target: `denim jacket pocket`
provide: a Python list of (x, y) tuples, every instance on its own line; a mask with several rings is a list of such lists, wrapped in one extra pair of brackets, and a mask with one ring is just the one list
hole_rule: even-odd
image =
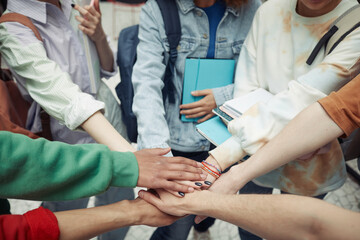
[[(181, 39), (177, 48), (178, 53), (187, 52), (191, 52), (195, 49), (196, 45), (196, 41), (194, 39), (188, 38), (181, 38)], [(169, 53), (170, 49), (169, 43), (167, 39), (163, 39), (163, 46), (166, 53)]]

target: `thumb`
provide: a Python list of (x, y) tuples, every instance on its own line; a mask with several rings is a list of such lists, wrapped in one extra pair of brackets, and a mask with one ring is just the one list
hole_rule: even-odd
[(196, 216), (194, 222), (197, 224), (201, 223), (201, 222), (207, 218), (206, 216)]
[(140, 190), (138, 194), (140, 198), (141, 198), (147, 202), (153, 205), (157, 206), (161, 204), (161, 200), (153, 194), (147, 191), (141, 190)]
[(150, 155), (158, 156), (162, 156), (170, 152), (171, 150), (171, 148), (156, 148), (152, 149), (148, 149), (147, 151), (148, 151)]
[(207, 95), (211, 92), (208, 91), (212, 91), (210, 89), (207, 89), (203, 90), (199, 90), (191, 92), (192, 96), (202, 96)]

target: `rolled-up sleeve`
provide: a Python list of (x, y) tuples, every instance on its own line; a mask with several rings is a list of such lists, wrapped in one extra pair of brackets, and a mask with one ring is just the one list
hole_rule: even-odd
[(318, 101), (332, 119), (344, 132), (348, 137), (355, 129), (360, 128), (360, 96), (358, 93), (360, 85), (360, 75), (359, 75), (349, 83), (342, 88), (337, 92), (333, 92), (327, 97)]
[[(72, 130), (77, 128), (87, 119), (96, 112), (105, 108), (104, 103), (94, 99), (94, 97), (86, 93), (83, 93), (77, 85), (73, 83), (68, 73), (62, 71), (58, 64), (48, 58), (42, 42), (38, 40), (30, 29), (18, 23), (11, 23), (12, 28), (15, 26), (21, 29), (15, 32), (19, 34), (9, 33), (6, 27), (7, 22), (0, 25), (0, 50), (4, 59), (14, 74), (18, 81), (23, 81), (24, 86), (30, 94), (31, 98), (39, 104), (47, 113), (55, 118)], [(26, 41), (20, 41), (19, 38), (26, 38)]]

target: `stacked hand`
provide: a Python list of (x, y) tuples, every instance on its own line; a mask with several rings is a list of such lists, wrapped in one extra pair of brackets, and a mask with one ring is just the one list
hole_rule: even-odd
[(164, 157), (163, 155), (167, 154), (171, 149), (167, 149), (146, 149), (138, 151), (134, 153), (137, 159), (139, 167), (139, 176), (137, 186), (156, 189), (161, 188), (165, 189), (177, 196), (179, 196), (178, 192), (182, 193), (181, 196), (185, 193), (192, 192), (196, 189), (200, 188), (194, 181), (202, 181), (208, 176), (202, 173), (201, 164), (195, 161), (181, 157)]
[[(139, 197), (152, 204), (162, 211), (169, 214), (176, 216), (183, 216), (190, 213), (189, 209), (192, 201), (199, 196), (198, 191), (192, 191), (192, 193), (187, 193), (184, 198), (175, 197), (170, 194), (166, 191), (158, 188), (154, 188), (154, 190), (147, 191), (143, 191), (143, 190), (139, 192)], [(212, 192), (220, 193), (225, 194), (235, 194), (242, 187), (235, 183), (239, 180), (235, 178), (238, 174), (240, 165), (232, 167), (227, 173), (222, 174), (220, 178), (217, 179), (209, 174), (207, 176), (200, 188), (195, 188), (195, 190), (208, 190)], [(219, 166), (215, 159), (211, 155), (205, 160), (216, 167), (214, 168), (219, 168)], [(196, 216), (195, 221), (196, 223), (200, 223), (202, 221), (207, 217), (204, 216)], [(203, 169), (203, 173), (206, 174), (206, 173)]]

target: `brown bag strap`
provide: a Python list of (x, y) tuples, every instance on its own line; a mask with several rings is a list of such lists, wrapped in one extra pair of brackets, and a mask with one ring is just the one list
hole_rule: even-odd
[[(17, 22), (27, 27), (32, 30), (36, 37), (39, 41), (43, 41), (40, 34), (38, 30), (29, 18), (21, 14), (17, 13), (6, 13), (0, 17), (0, 24), (6, 22)], [(9, 79), (4, 75), (8, 75), (8, 73), (5, 74), (5, 70), (4, 72), (1, 68), (1, 52), (0, 54), (0, 78), (1, 76), (2, 80), (6, 80)]]
[[(40, 34), (38, 30), (29, 18), (21, 14), (17, 13), (6, 13), (0, 17), (0, 23), (9, 22), (17, 22), (27, 27), (32, 30), (38, 40), (43, 42), (43, 41)], [(42, 129), (44, 130), (40, 133), (37, 134), (41, 136), (48, 139), (48, 140), (52, 140), (52, 138), (50, 126), (50, 117), (42, 108), (40, 116), (42, 124)], [(2, 80), (5, 80), (4, 74), (4, 73), (5, 72), (0, 69), (1, 76), (4, 77)], [(1, 53), (0, 55), (0, 65), (1, 63)]]
[(0, 23), (7, 22), (16, 22), (20, 23), (29, 28), (33, 31), (36, 37), (39, 41), (43, 41), (40, 34), (38, 30), (29, 18), (21, 14), (17, 13), (6, 13), (0, 17)]

